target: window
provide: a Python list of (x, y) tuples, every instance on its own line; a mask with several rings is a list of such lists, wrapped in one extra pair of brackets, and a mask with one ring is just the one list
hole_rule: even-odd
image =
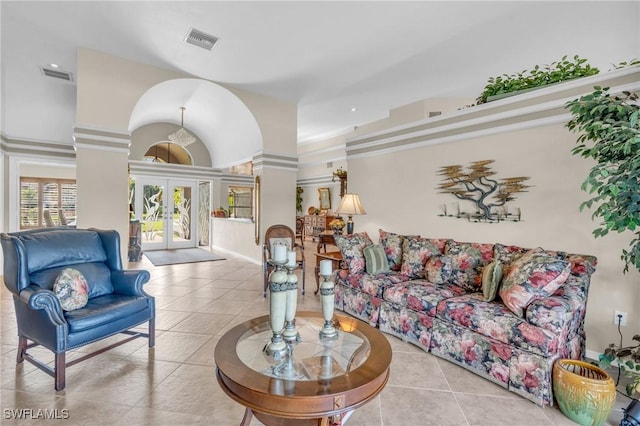
[(241, 187), (229, 186), (229, 217), (240, 218), (252, 218), (252, 187)]
[(20, 180), (20, 229), (27, 229), (47, 226), (44, 216), (44, 211), (48, 210), (54, 225), (63, 225), (65, 221), (75, 221), (76, 216), (77, 194), (76, 184), (75, 180), (62, 179), (40, 178), (22, 177)]

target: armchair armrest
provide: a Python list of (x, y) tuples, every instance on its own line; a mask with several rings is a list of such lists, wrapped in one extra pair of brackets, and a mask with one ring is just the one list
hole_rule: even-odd
[(143, 290), (143, 285), (149, 281), (150, 277), (150, 273), (146, 270), (113, 270), (111, 276), (114, 288), (114, 292), (118, 294), (134, 296), (139, 296), (152, 297)]
[(66, 324), (62, 308), (60, 304), (59, 300), (53, 291), (41, 288), (32, 284), (20, 291), (20, 300), (26, 304), (30, 308), (36, 310), (44, 310), (48, 315), (51, 322), (56, 325), (62, 325)]

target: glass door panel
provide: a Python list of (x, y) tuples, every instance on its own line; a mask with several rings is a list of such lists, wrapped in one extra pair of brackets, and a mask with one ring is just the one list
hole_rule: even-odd
[(168, 248), (174, 248), (195, 247), (194, 228), (194, 209), (192, 203), (195, 192), (195, 182), (177, 181), (169, 181), (169, 192), (172, 196), (168, 203), (170, 214), (168, 218), (169, 232)]

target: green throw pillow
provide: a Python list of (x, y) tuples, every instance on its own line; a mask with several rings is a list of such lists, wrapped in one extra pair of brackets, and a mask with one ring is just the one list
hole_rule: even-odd
[(498, 260), (494, 260), (494, 261), (485, 266), (483, 271), (482, 282), (482, 289), (485, 302), (486, 301), (493, 301), (496, 297), (502, 276), (502, 266)]
[(371, 244), (363, 249), (363, 253), (365, 258), (365, 268), (367, 273), (373, 275), (385, 272), (389, 272), (390, 270), (387, 257), (383, 247), (378, 244)]

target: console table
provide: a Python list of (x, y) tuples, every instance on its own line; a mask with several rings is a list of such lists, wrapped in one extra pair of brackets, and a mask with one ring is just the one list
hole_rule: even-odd
[(315, 241), (319, 234), (330, 229), (328, 224), (337, 216), (329, 215), (304, 215), (305, 236), (312, 236), (313, 240)]

